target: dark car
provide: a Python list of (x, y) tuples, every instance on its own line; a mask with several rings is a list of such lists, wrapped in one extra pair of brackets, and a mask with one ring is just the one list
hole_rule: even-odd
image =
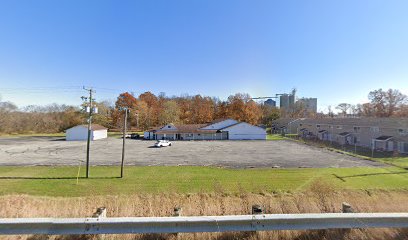
[(132, 133), (130, 136), (131, 139), (139, 139), (140, 137), (141, 136), (137, 133)]

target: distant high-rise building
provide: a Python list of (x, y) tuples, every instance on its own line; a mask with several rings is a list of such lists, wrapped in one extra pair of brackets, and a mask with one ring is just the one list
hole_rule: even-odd
[(283, 108), (288, 110), (293, 108), (295, 103), (295, 91), (293, 91), (292, 94), (282, 94), (280, 97), (280, 108)]
[(305, 110), (309, 111), (307, 112), (317, 113), (317, 98), (301, 98), (296, 102), (299, 103), (303, 106), (304, 106)]
[(275, 101), (272, 99), (266, 99), (268, 100), (264, 101), (264, 105), (275, 107), (276, 107), (276, 101)]

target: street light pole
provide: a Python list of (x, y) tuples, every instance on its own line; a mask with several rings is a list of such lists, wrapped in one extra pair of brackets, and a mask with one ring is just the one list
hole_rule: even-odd
[(125, 112), (124, 111), (124, 116), (123, 133), (123, 137), (122, 154), (121, 171), (121, 173), (120, 178), (123, 178), (124, 169), (124, 165), (125, 149), (125, 144), (126, 134), (127, 124), (127, 120), (128, 108), (124, 108)]

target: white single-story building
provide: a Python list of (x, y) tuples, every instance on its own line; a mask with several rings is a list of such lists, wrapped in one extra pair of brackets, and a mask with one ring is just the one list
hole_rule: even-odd
[[(88, 125), (80, 125), (73, 127), (66, 130), (66, 140), (69, 141), (86, 141), (88, 137)], [(91, 127), (91, 140), (95, 140), (107, 138), (107, 128), (97, 124), (92, 124)]]
[(150, 140), (160, 140), (164, 139), (171, 140), (266, 140), (266, 129), (243, 122), (239, 122), (233, 119), (219, 119), (207, 124), (186, 124), (182, 125), (168, 124), (164, 126), (152, 129), (148, 131), (144, 132), (144, 138)]

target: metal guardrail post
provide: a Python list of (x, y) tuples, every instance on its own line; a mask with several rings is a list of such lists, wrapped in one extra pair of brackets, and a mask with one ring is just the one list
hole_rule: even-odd
[(252, 209), (251, 213), (254, 215), (256, 215), (263, 214), (263, 210), (261, 206), (259, 205), (252, 205)]
[(91, 216), (94, 218), (106, 218), (107, 214), (106, 213), (107, 211), (105, 207), (99, 207), (101, 208), (97, 208), (96, 212)]
[(351, 205), (345, 202), (343, 202), (342, 205), (342, 213), (354, 213), (354, 210)]
[(173, 210), (173, 216), (176, 217), (183, 215), (182, 214), (182, 208), (180, 207), (175, 207)]

